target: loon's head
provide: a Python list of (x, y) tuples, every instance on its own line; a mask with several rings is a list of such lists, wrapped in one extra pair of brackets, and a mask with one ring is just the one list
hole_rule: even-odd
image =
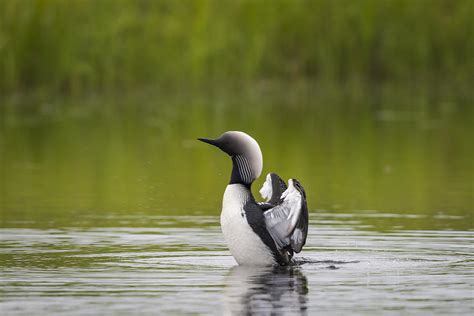
[(226, 132), (216, 139), (198, 138), (199, 140), (215, 146), (219, 148), (230, 156), (231, 156), (233, 163), (233, 169), (230, 183), (241, 183), (249, 185), (260, 176), (263, 166), (263, 160), (260, 148), (257, 142), (250, 136), (244, 132), (236, 131), (229, 131)]

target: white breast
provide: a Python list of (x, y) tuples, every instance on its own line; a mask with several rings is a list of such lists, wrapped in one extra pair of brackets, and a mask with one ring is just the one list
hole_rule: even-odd
[(248, 224), (243, 208), (244, 204), (249, 198), (250, 193), (242, 184), (229, 184), (224, 194), (222, 211), (221, 216), (221, 228), (226, 242), (233, 256), (239, 265), (271, 265), (276, 263), (270, 250)]

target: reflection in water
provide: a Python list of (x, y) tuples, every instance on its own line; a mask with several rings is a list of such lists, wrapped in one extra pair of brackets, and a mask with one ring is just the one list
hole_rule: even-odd
[[(117, 227), (104, 227), (105, 219), (98, 215), (85, 218), (79, 216), (69, 219), (83, 227), (20, 228), (28, 222), (15, 221), (7, 223), (11, 228), (0, 228), (0, 315), (31, 315), (66, 314), (70, 316), (81, 315), (134, 315), (139, 311), (143, 315), (219, 315), (223, 314), (286, 315), (358, 315), (401, 314), (472, 315), (473, 266), (472, 251), (473, 232), (456, 230), (413, 230), (367, 231), (365, 223), (354, 214), (320, 213), (310, 217), (311, 227), (303, 257), (297, 257), (296, 266), (281, 269), (246, 267), (231, 268), (234, 262), (223, 241), (216, 217), (208, 216), (181, 217), (124, 215), (109, 216), (109, 221)], [(391, 214), (391, 220), (415, 220), (402, 214)], [(385, 214), (372, 214), (369, 218), (375, 220), (387, 218)], [(454, 224), (460, 219), (452, 219)]]
[[(338, 87), (324, 92), (310, 83), (299, 87), (280, 86), (231, 92), (179, 94), (171, 97), (145, 94), (139, 101), (136, 96), (99, 97), (88, 100), (72, 98), (59, 99), (46, 111), (26, 111), (40, 102), (33, 100), (24, 104), (11, 104), (12, 113), (0, 117), (0, 221), (10, 222), (25, 219), (30, 222), (24, 227), (62, 227), (75, 226), (78, 213), (90, 216), (114, 214), (160, 216), (219, 215), (223, 183), (227, 183), (228, 161), (218, 153), (201, 146), (195, 138), (200, 135), (218, 135), (225, 130), (236, 129), (246, 131), (257, 139), (265, 155), (264, 174), (276, 169), (283, 175), (291, 175), (304, 183), (311, 214), (315, 209), (360, 214), (365, 211), (390, 214), (423, 216), (427, 218), (407, 222), (403, 229), (472, 229), (472, 157), (474, 150), (468, 136), (473, 134), (472, 113), (474, 109), (465, 97), (448, 96), (444, 99), (436, 99), (429, 91), (414, 93), (402, 88), (388, 87), (382, 91), (372, 85), (366, 89), (342, 90)], [(447, 227), (444, 219), (428, 220), (438, 215), (466, 217)], [(363, 221), (379, 230), (387, 230), (386, 223), (365, 217)], [(254, 185), (259, 188), (265, 179), (262, 175)], [(106, 218), (105, 225), (111, 227), (117, 224)]]
[(236, 266), (231, 269), (225, 281), (226, 286), (224, 293), (224, 307), (226, 314), (243, 314), (247, 315), (262, 314), (269, 315), (297, 314), (306, 315), (307, 303), (308, 284), (307, 279), (298, 267), (254, 267)]

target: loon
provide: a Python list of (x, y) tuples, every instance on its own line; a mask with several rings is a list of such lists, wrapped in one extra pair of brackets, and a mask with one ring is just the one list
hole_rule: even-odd
[(226, 188), (224, 195), (220, 222), (224, 238), (232, 255), (239, 265), (265, 266), (274, 265), (291, 265), (294, 253), (299, 253), (305, 244), (308, 230), (308, 214), (305, 191), (301, 184), (295, 179), (289, 179), (288, 185), (275, 173), (268, 174), (260, 192), (266, 202), (257, 202), (251, 191), (251, 185), (261, 174), (263, 166), (263, 159), (261, 150), (255, 139), (242, 131), (228, 131), (216, 139), (198, 138), (199, 140), (217, 147), (230, 156), (233, 164), (230, 181)]

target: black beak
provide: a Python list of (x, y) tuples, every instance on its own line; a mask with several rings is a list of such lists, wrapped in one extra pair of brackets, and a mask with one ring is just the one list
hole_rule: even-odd
[(199, 140), (206, 143), (216, 146), (217, 146), (217, 141), (213, 139), (202, 138), (198, 138), (198, 140)]

